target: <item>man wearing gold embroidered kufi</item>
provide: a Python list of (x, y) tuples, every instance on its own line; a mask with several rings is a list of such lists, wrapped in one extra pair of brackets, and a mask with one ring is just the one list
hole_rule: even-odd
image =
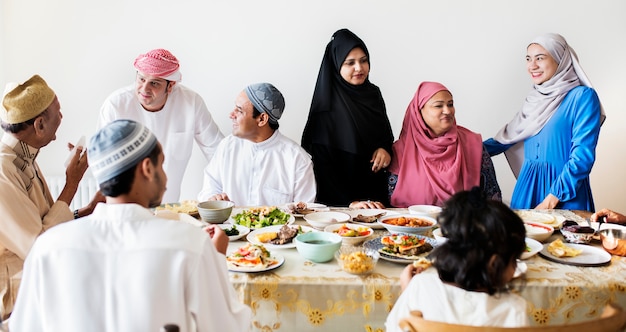
[(76, 153), (66, 169), (66, 184), (56, 201), (52, 198), (46, 182), (36, 161), (40, 149), (56, 139), (56, 132), (62, 120), (59, 101), (54, 92), (40, 76), (35, 75), (22, 84), (9, 83), (6, 87), (0, 110), (0, 125), (4, 131), (0, 143), (0, 210), (2, 214), (0, 221), (0, 295), (2, 299), (0, 314), (4, 320), (9, 316), (13, 308), (19, 285), (19, 276), (25, 259), (37, 237), (46, 230), (60, 223), (73, 219), (77, 215), (88, 215), (95, 205), (95, 198), (92, 207), (86, 207), (72, 213), (69, 205), (88, 166), (86, 154)]

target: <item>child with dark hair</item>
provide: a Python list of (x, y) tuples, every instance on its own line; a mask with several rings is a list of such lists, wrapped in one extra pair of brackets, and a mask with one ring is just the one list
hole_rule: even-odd
[(403, 292), (395, 304), (386, 321), (387, 331), (400, 331), (398, 324), (401, 319), (409, 316), (412, 310), (422, 311), (424, 319), (464, 325), (513, 327), (528, 325), (527, 308), (526, 301), (518, 295), (507, 292), (507, 285), (513, 278), (515, 272), (517, 259), (525, 249), (525, 228), (522, 221), (517, 214), (501, 202), (486, 199), (479, 187), (468, 191), (460, 192), (452, 196), (445, 204), (438, 220), (443, 234), (448, 240), (434, 249), (430, 256), (435, 268), (426, 270), (413, 276), (417, 272), (411, 264), (402, 272)]

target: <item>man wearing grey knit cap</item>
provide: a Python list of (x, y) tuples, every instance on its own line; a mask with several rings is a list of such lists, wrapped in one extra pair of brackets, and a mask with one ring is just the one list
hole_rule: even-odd
[(225, 254), (229, 239), (219, 227), (211, 225), (208, 233), (194, 225), (185, 222), (182, 215), (179, 220), (164, 219), (147, 208), (160, 205), (166, 187), (167, 177), (162, 166), (166, 157), (155, 135), (146, 126), (131, 120), (115, 120), (102, 128), (92, 137), (88, 146), (88, 159), (101, 191), (106, 197), (106, 204), (98, 204), (91, 215), (56, 226), (39, 236), (26, 260), (20, 291), (9, 325), (11, 331), (157, 331), (167, 323), (176, 323), (182, 331), (249, 331), (251, 326), (251, 310), (239, 300), (228, 278)]
[(282, 135), (279, 130), (279, 121), (285, 109), (285, 101), (279, 90), (270, 83), (256, 83), (248, 86), (239, 94), (235, 101), (235, 108), (229, 113), (233, 123), (232, 134), (223, 139), (220, 143), (214, 156), (204, 170), (204, 181), (202, 190), (198, 196), (198, 200), (229, 200), (240, 206), (278, 205), (293, 202), (314, 202), (316, 194), (316, 186), (311, 158), (308, 153), (292, 140)]

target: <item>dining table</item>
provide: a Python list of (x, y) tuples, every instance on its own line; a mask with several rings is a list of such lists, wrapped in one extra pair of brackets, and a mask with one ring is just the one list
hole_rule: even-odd
[[(385, 319), (401, 293), (399, 277), (406, 264), (380, 259), (371, 274), (355, 275), (343, 272), (336, 259), (323, 263), (316, 263), (303, 258), (294, 247), (285, 249), (272, 249), (271, 252), (284, 258), (284, 263), (277, 268), (261, 272), (229, 272), (230, 281), (241, 301), (250, 306), (253, 316), (251, 325), (253, 331), (385, 331)], [(626, 309), (626, 257), (611, 256), (608, 262), (595, 266), (577, 266), (546, 259), (541, 255), (537, 254), (520, 262), (527, 268), (511, 282), (510, 291), (517, 293), (527, 300), (530, 325), (552, 325), (577, 322), (597, 318), (606, 304), (612, 302)], [(583, 211), (547, 210), (547, 212), (584, 224), (589, 214)], [(247, 243), (246, 236), (229, 244), (227, 255)], [(390, 234), (384, 229), (376, 229), (370, 239)], [(557, 229), (544, 244), (563, 237)], [(298, 217), (293, 224), (308, 225), (304, 218)], [(599, 242), (591, 242), (590, 247), (603, 250)], [(234, 207), (232, 216), (240, 212), (246, 207)], [(330, 208), (334, 211), (350, 212), (348, 208)], [(388, 209), (402, 213), (408, 213), (407, 209)]]

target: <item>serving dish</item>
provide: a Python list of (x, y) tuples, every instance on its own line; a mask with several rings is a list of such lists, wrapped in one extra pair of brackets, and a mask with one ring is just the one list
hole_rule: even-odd
[(551, 261), (563, 264), (578, 266), (594, 267), (595, 266), (603, 266), (609, 264), (611, 260), (611, 254), (600, 248), (592, 246), (580, 244), (566, 244), (568, 246), (581, 251), (581, 253), (574, 257), (557, 257), (549, 253), (548, 248), (549, 244), (544, 244), (543, 249), (539, 251), (539, 255), (544, 258)]
[(233, 224), (219, 224), (218, 226), (224, 231), (232, 229), (234, 227), (238, 232), (239, 230), (239, 234), (235, 235), (229, 235), (229, 241), (236, 241), (247, 235), (251, 230), (245, 226)]
[[(405, 233), (420, 234), (424, 234), (431, 230), (438, 222), (433, 218), (425, 216), (421, 216), (409, 214), (400, 214), (398, 215), (391, 215), (379, 218), (378, 223), (388, 230), (391, 233)], [(420, 219), (424, 226), (403, 226), (395, 225), (388, 223), (392, 220), (397, 218), (402, 218), (408, 220), (413, 220)]]
[(241, 266), (237, 266), (227, 262), (228, 270), (234, 272), (239, 272), (252, 273), (263, 272), (272, 270), (282, 266), (285, 260), (283, 256), (278, 254), (272, 254), (271, 259), (275, 262), (267, 266), (249, 267)]
[(543, 249), (543, 245), (538, 241), (534, 239), (526, 237), (525, 241), (527, 249), (524, 251), (520, 257), (520, 259), (524, 260), (529, 258), (533, 256)]
[(436, 219), (442, 210), (443, 209), (439, 206), (431, 205), (413, 205), (408, 207), (409, 213), (417, 215), (421, 215), (430, 217)]
[[(363, 248), (377, 251), (380, 255), (380, 258), (384, 260), (396, 263), (407, 264), (412, 263), (416, 259), (407, 259), (387, 254), (380, 250), (386, 246), (381, 242), (382, 237), (383, 236), (368, 240), (363, 243)], [(432, 238), (426, 236), (415, 234), (408, 234), (406, 235), (414, 236), (418, 238), (423, 239), (427, 242), (434, 248), (438, 245), (436, 241)], [(421, 257), (426, 257), (431, 251), (417, 255)]]
[(380, 256), (378, 252), (370, 249), (366, 249), (358, 247), (350, 247), (342, 246), (335, 254), (335, 256), (341, 269), (346, 272), (351, 274), (360, 275), (370, 274), (375, 268)]
[(555, 214), (546, 212), (550, 210), (543, 211), (541, 210), (515, 210), (516, 214), (525, 222), (540, 223), (551, 226), (554, 229), (559, 229), (566, 218), (560, 215)]
[[(304, 203), (305, 204), (306, 204), (306, 208), (312, 212), (309, 212), (309, 213), (318, 212), (330, 211), (330, 208), (323, 204), (318, 203)], [(285, 204), (283, 207), (284, 210), (296, 217), (302, 217), (308, 213), (301, 213), (294, 212), (295, 210), (295, 206), (300, 203), (302, 203), (303, 202), (290, 202), (292, 203)]]
[[(277, 244), (265, 243), (258, 240), (257, 236), (264, 233), (273, 232), (277, 233), (285, 225), (277, 225), (275, 226), (271, 226), (265, 227), (258, 229), (252, 231), (247, 235), (246, 240), (251, 243), (265, 246), (268, 250), (279, 249), (286, 249), (295, 248), (296, 246), (294, 241), (295, 237), (291, 240), (293, 241), (281, 245)], [(290, 227), (299, 227), (302, 233), (297, 233), (300, 234), (316, 231), (318, 231), (312, 228), (307, 226), (293, 225), (287, 225)]]
[(546, 224), (533, 222), (527, 221), (529, 222), (524, 222), (525, 227), (526, 231), (526, 237), (531, 238), (540, 242), (545, 242), (553, 233), (555, 229), (551, 226)]
[(375, 221), (369, 222), (362, 222), (355, 220), (360, 215), (364, 217), (371, 217), (380, 215), (380, 217), (388, 216), (393, 215), (399, 215), (400, 213), (396, 211), (384, 209), (357, 209), (353, 210), (347, 211), (350, 216), (350, 222), (355, 224), (364, 225), (372, 228), (373, 229), (384, 229), (384, 226), (378, 223), (377, 224), (378, 217), (373, 220)]
[(336, 233), (341, 236), (342, 240), (344, 244), (357, 245), (361, 243), (368, 238), (374, 233), (373, 229), (367, 226), (360, 225), (354, 224), (344, 223), (342, 224), (337, 224), (326, 226), (323, 231), (327, 232)]
[(324, 212), (316, 212), (305, 215), (304, 216), (305, 221), (310, 225), (315, 228), (322, 230), (329, 225), (347, 222), (351, 217), (347, 214), (342, 212), (332, 211), (328, 211)]

